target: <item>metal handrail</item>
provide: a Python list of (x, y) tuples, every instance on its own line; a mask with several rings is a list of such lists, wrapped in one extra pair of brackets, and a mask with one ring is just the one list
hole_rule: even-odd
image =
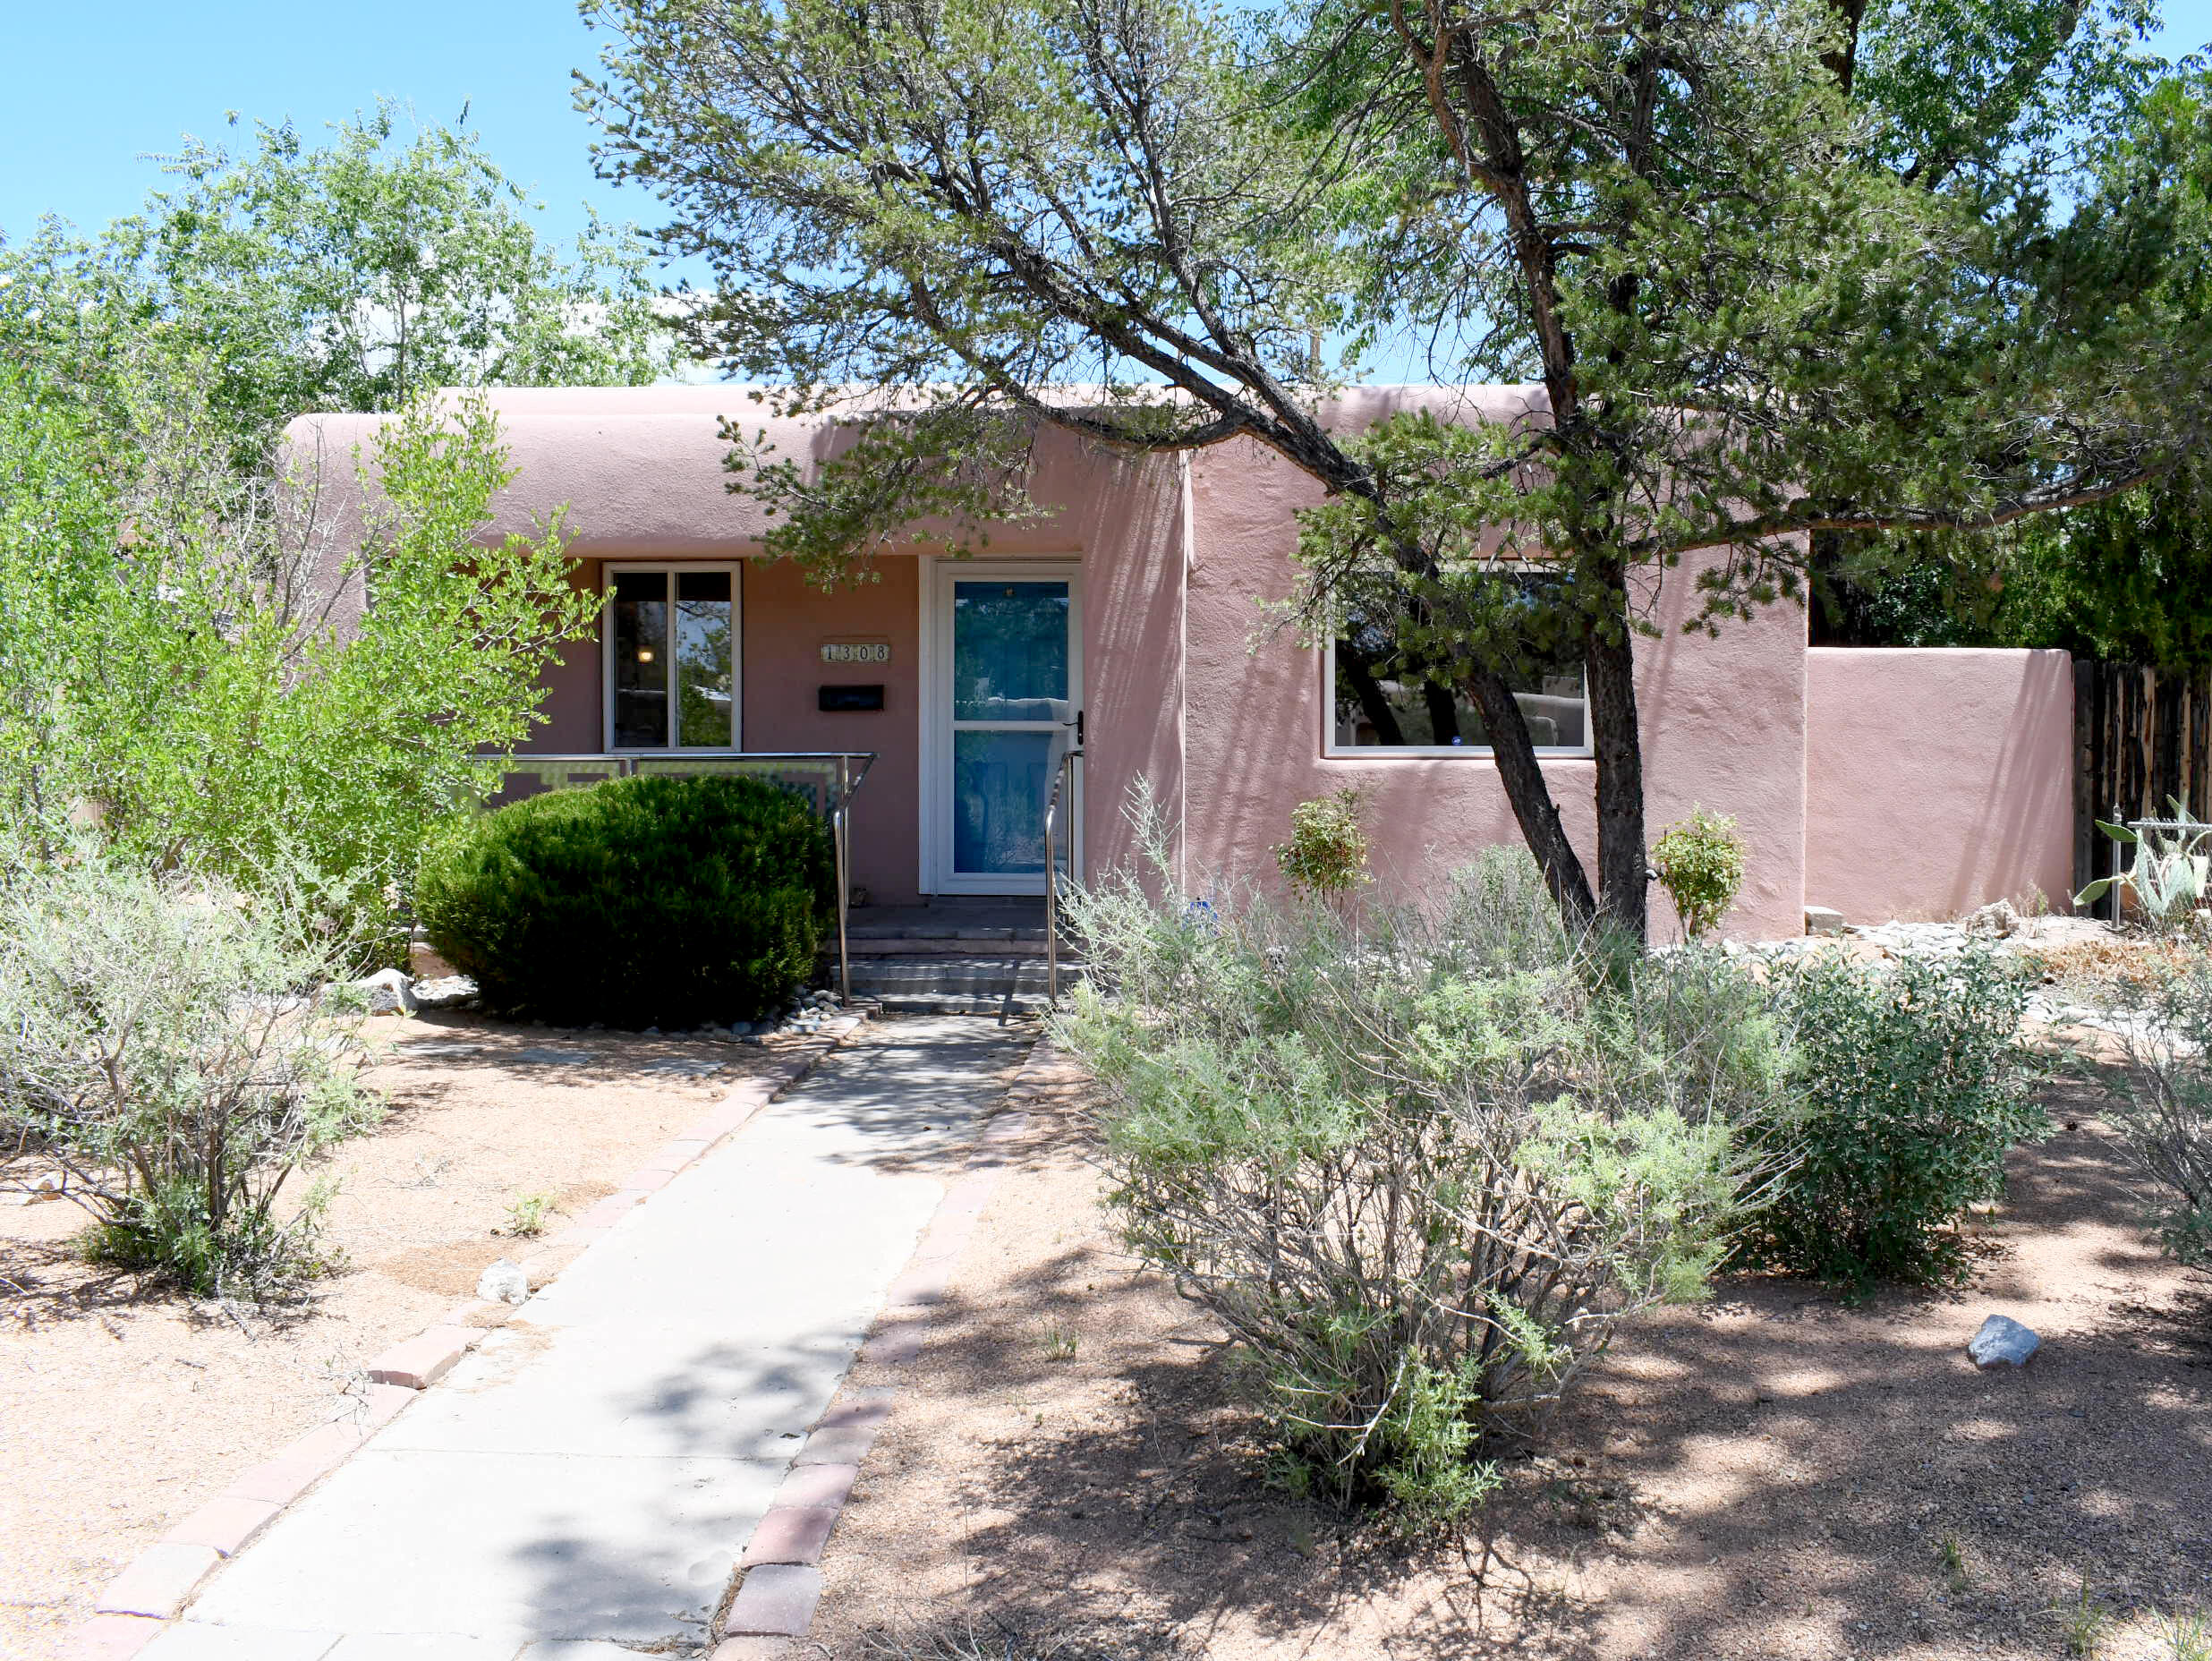
[(1049, 1006), (1057, 1007), (1059, 993), (1058, 916), (1059, 871), (1056, 828), (1064, 791), (1070, 808), (1069, 865), (1074, 863), (1073, 813), (1075, 803), (1075, 764), (1085, 754), (1080, 746), (1071, 746), (1063, 755), (1049, 795), (1044, 819), (1044, 838), (1046, 859), (1046, 950)]
[[(536, 775), (543, 789), (586, 788), (610, 779), (654, 772), (682, 774), (720, 771), (739, 774), (802, 770), (811, 764), (825, 770), (816, 804), (832, 830), (836, 873), (836, 905), (840, 1001), (849, 1006), (852, 996), (848, 944), (849, 878), (849, 804), (878, 757), (874, 752), (783, 752), (701, 751), (680, 754), (596, 753), (523, 753), (504, 758), (506, 773)], [(549, 779), (544, 769), (597, 768), (599, 777)], [(829, 771), (834, 768), (835, 798), (829, 796)]]

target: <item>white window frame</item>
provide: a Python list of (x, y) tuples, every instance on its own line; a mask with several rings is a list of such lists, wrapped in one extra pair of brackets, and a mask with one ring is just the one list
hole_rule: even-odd
[[(1326, 644), (1315, 651), (1323, 677), (1323, 754), (1325, 759), (1356, 759), (1360, 760), (1451, 758), (1495, 760), (1493, 745), (1343, 745), (1336, 742), (1336, 642), (1333, 634)], [(1594, 757), (1586, 664), (1583, 669), (1584, 742), (1578, 745), (1534, 745), (1534, 752), (1538, 758), (1587, 759)], [(1535, 567), (1517, 565), (1502, 568), (1511, 570)]]
[[(601, 611), (599, 646), (602, 674), (602, 735), (604, 753), (613, 754), (693, 756), (741, 753), (743, 737), (744, 621), (742, 560), (625, 560), (603, 562), (600, 571)], [(672, 575), (713, 571), (726, 571), (731, 575), (732, 633), (732, 739), (726, 749), (694, 746), (618, 746), (615, 742), (615, 657), (611, 639), (611, 609), (615, 577), (624, 573), (663, 573)], [(670, 696), (668, 719), (674, 720), (676, 701)]]

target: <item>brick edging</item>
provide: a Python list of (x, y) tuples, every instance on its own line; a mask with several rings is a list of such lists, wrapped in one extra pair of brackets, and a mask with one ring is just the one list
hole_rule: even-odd
[[(823, 1589), (820, 1561), (864, 1460), (906, 1386), (897, 1384), (845, 1389), (811, 1431), (739, 1560), (739, 1574), (716, 1631), (720, 1638), (710, 1661), (778, 1661), (794, 1655), (810, 1628)], [(855, 1362), (899, 1368), (916, 1359), (930, 1336), (930, 1325), (988, 1202), (1007, 1171), (1006, 1146), (1029, 1129), (1028, 1104), (1043, 1073), (1061, 1064), (1061, 1054), (1048, 1035), (1038, 1039), (978, 1136), (960, 1176), (954, 1180), (926, 1225), (906, 1265), (891, 1286)]]
[[(370, 1361), (363, 1393), (341, 1396), (328, 1421), (245, 1472), (143, 1551), (114, 1577), (94, 1603), (96, 1614), (64, 1640), (63, 1661), (121, 1661), (138, 1653), (183, 1610), (209, 1575), (462, 1359), (472, 1349), (524, 1307), (470, 1299), (416, 1335), (391, 1346)], [(614, 1194), (599, 1202), (563, 1232), (515, 1256), (535, 1293), (601, 1239), (628, 1212), (734, 1135), (758, 1112), (805, 1078), (867, 1019), (862, 1013), (838, 1016), (761, 1072), (738, 1082), (720, 1102), (634, 1170)]]

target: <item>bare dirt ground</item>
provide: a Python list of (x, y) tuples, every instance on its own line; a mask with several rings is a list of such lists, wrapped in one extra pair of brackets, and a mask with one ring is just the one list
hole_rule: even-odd
[[(574, 1033), (445, 1015), (373, 1021), (372, 1038), (389, 1058), (370, 1078), (390, 1097), (390, 1114), (376, 1130), (336, 1150), (325, 1170), (340, 1180), (326, 1236), (344, 1255), (344, 1268), (289, 1304), (254, 1309), (198, 1300), (81, 1261), (72, 1244), (88, 1216), (67, 1201), (0, 1209), (0, 1655), (20, 1661), (51, 1656), (114, 1572), (236, 1475), (322, 1420), (373, 1356), (472, 1296), (482, 1268), (524, 1244), (504, 1233), (513, 1204), (526, 1194), (552, 1195), (544, 1231), (556, 1232), (778, 1049), (600, 1033)], [(0, 1169), (0, 1189), (43, 1169), (26, 1159)]]
[[(1805, 1282), (1733, 1278), (1704, 1307), (1666, 1310), (1632, 1326), (1485, 1519), (1491, 1541), (1410, 1548), (1267, 1488), (1246, 1419), (1224, 1401), (1226, 1359), (1206, 1319), (1119, 1256), (1094, 1205), (1099, 1180), (1081, 1161), (1081, 1085), (1068, 1081), (1056, 1111), (1042, 1112), (962, 1265), (940, 1334), (926, 1348), (830, 1546), (816, 1654), (858, 1661), (874, 1637), (957, 1630), (1095, 1635), (1118, 1654), (1180, 1654), (1234, 1661), (1398, 1658), (1856, 1657), (2204, 1657), (2174, 1644), (2172, 1621), (2199, 1619), (2212, 1645), (2212, 1297), (2158, 1258), (2136, 1224), (2119, 1155), (2075, 1095), (2055, 1093), (2055, 1137), (2014, 1156), (2010, 1198), (1984, 1230), (1976, 1276), (1957, 1294), (1888, 1293), (1850, 1308)], [(1965, 1341), (1995, 1310), (2034, 1325), (2046, 1347), (2025, 1372), (1979, 1375), (1962, 1355)]]

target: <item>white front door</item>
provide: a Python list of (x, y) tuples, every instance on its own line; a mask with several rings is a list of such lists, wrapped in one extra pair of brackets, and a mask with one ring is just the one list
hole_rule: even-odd
[(925, 585), (925, 637), (931, 642), (924, 704), (923, 804), (923, 886), (926, 891), (957, 894), (1042, 894), (1046, 882), (1045, 810), (1063, 756), (1076, 739), (1082, 695), (1080, 566), (1069, 562), (935, 560)]

